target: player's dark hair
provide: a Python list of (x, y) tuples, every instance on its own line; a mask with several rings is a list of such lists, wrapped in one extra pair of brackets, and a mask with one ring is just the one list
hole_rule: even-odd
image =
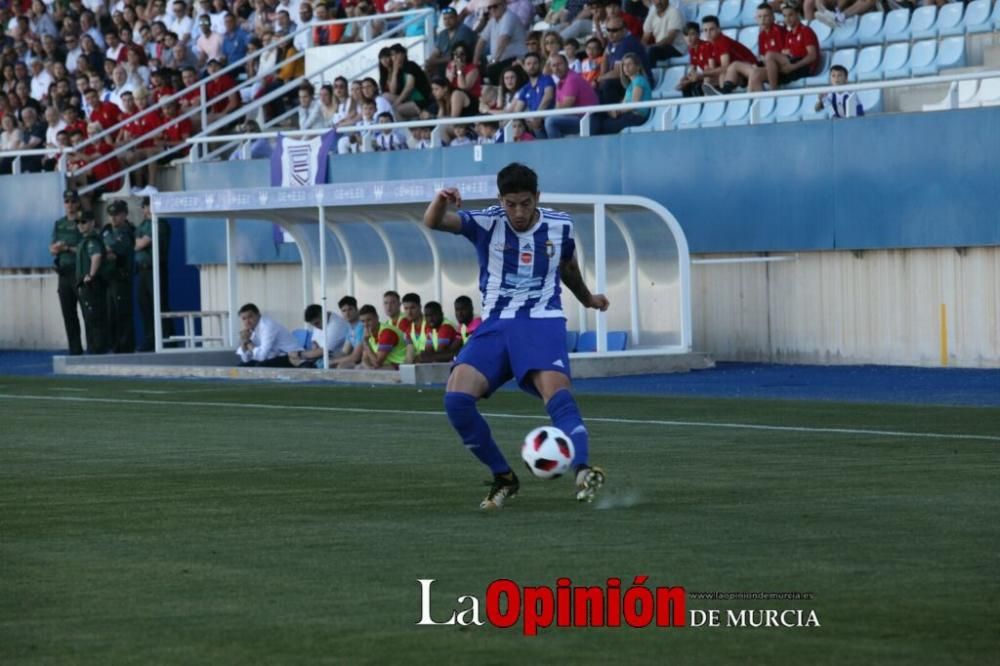
[(720, 25), (717, 17), (713, 15), (709, 15), (702, 18), (702, 24), (713, 24), (718, 27)]
[(343, 296), (338, 302), (338, 308), (342, 308), (347, 305), (357, 308), (357, 301), (355, 297), (349, 296)]
[(421, 304), (421, 299), (419, 295), (415, 293), (411, 292), (404, 295), (401, 302), (404, 303), (414, 303), (418, 306), (422, 305)]
[(528, 192), (532, 194), (538, 194), (538, 185), (537, 174), (530, 168), (522, 164), (514, 162), (501, 169), (497, 176), (497, 185), (500, 196), (511, 194)]
[(830, 68), (830, 72), (837, 71), (842, 72), (846, 77), (848, 74), (848, 70), (843, 66), (838, 64), (834, 65)]
[(756, 8), (758, 10), (768, 10), (772, 12), (773, 14), (773, 9), (769, 3), (765, 2), (761, 2)]
[(258, 307), (252, 303), (246, 303), (239, 309), (238, 314), (242, 314), (246, 312), (251, 312), (258, 315), (260, 314)]
[(684, 27), (683, 34), (687, 35), (693, 32), (697, 35), (700, 35), (700, 26), (695, 22), (687, 22)]
[(473, 303), (471, 298), (465, 295), (461, 295), (455, 299), (455, 306), (462, 305), (472, 307)]
[(308, 323), (318, 318), (322, 318), (322, 309), (320, 305), (316, 304), (311, 304), (305, 309), (304, 316), (304, 321)]
[(387, 297), (392, 296), (399, 300), (400, 296), (398, 292), (394, 290), (388, 290), (383, 294), (383, 298)]
[(370, 304), (366, 304), (360, 308), (359, 313), (360, 316), (363, 316), (367, 314), (375, 316), (377, 319), (378, 315), (376, 308)]
[(438, 315), (443, 315), (443, 311), (442, 307), (440, 303), (436, 301), (428, 301), (424, 306), (425, 313), (427, 312), (431, 312)]

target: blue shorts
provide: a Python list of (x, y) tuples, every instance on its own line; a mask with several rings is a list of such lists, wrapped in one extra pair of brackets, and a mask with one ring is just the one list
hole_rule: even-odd
[(521, 389), (539, 397), (533, 382), (527, 377), (532, 371), (550, 370), (560, 372), (571, 378), (566, 340), (566, 320), (562, 318), (540, 319), (515, 318), (511, 319), (488, 319), (479, 326), (462, 348), (453, 365), (468, 364), (484, 375), (489, 383), (488, 396), (512, 378), (516, 378)]

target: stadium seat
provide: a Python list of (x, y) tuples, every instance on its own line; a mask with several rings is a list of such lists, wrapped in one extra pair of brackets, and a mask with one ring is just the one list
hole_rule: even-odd
[(628, 335), (628, 331), (610, 331), (607, 335), (607, 346), (609, 351), (624, 351), (627, 345)]
[(882, 43), (881, 33), (885, 19), (885, 13), (881, 12), (869, 12), (860, 17), (858, 30), (855, 36), (857, 46), (867, 46)]
[[(991, 17), (991, 0), (975, 0), (967, 5), (962, 22), (962, 26), (967, 33), (976, 33), (989, 32), (993, 30), (993, 21)], [(998, 10), (1000, 10), (1000, 3), (997, 3)]]
[(947, 37), (939, 41), (935, 63), (935, 71), (939, 73), (941, 69), (962, 67), (966, 65), (965, 37), (960, 35), (958, 36)]
[[(906, 68), (907, 72), (904, 76), (927, 76), (935, 74), (938, 68), (935, 63), (935, 58), (937, 54), (937, 40), (933, 39), (919, 41), (914, 43), (910, 55)], [(887, 72), (887, 79), (890, 75)]]
[(978, 90), (974, 99), (975, 103), (980, 106), (991, 106), (1000, 105), (1000, 78), (988, 78), (981, 81)]
[(833, 46), (838, 49), (857, 45), (858, 41), (857, 34), (859, 27), (860, 20), (858, 16), (854, 16), (847, 19), (833, 31)]
[(292, 334), (298, 344), (304, 349), (309, 349), (311, 346), (311, 342), (312, 332), (305, 329), (294, 329)]
[(681, 106), (674, 119), (674, 127), (677, 129), (692, 129), (697, 127), (698, 120), (702, 109), (702, 104), (696, 103)]
[(947, 4), (940, 8), (938, 14), (934, 27), (937, 37), (944, 37), (964, 34), (965, 29), (962, 23), (963, 14), (965, 7), (961, 2), (957, 2)]
[(722, 28), (738, 28), (741, 24), (741, 14), (743, 7), (743, 0), (723, 0), (719, 9), (718, 17)]
[(858, 91), (858, 98), (862, 105), (865, 114), (868, 115), (881, 112), (883, 108), (882, 97), (882, 90), (878, 89)]
[(820, 70), (818, 74), (801, 79), (801, 85), (806, 87), (811, 86), (823, 85), (827, 82), (829, 74), (829, 70), (832, 64), (832, 58), (830, 53), (821, 51), (819, 55), (820, 63)]
[[(623, 351), (627, 345), (628, 333), (625, 331), (609, 331), (607, 334), (607, 347), (608, 351)], [(576, 352), (592, 352), (596, 351), (597, 343), (597, 335), (595, 331), (585, 331), (579, 335)]]
[[(975, 99), (979, 86), (979, 81), (973, 80), (963, 80), (952, 84), (955, 88), (957, 108), (966, 108), (976, 106)], [(951, 96), (952, 92), (950, 89), (940, 101), (922, 105), (922, 111), (934, 111), (952, 109), (952, 103)]]
[(737, 38), (738, 41), (749, 49), (756, 55), (758, 52), (758, 45), (759, 26), (754, 25), (743, 28), (740, 30)]
[(894, 43), (887, 46), (880, 69), (884, 79), (899, 78), (905, 78), (909, 76), (910, 69), (908, 65), (910, 50), (910, 45), (906, 42)]
[(816, 98), (813, 96), (804, 97), (801, 112), (801, 120), (806, 121), (827, 120), (831, 117), (831, 113), (824, 107), (819, 111), (815, 111), (815, 104)]
[(706, 0), (698, 4), (698, 15), (696, 20), (700, 24), (703, 18), (707, 16), (718, 16), (720, 7), (720, 3), (719, 0)]
[[(761, 4), (752, 0), (746, 0), (743, 5), (740, 18), (740, 25), (744, 27), (744, 29), (748, 27), (757, 27), (756, 22), (756, 9), (758, 4)], [(781, 15), (780, 14), (776, 14), (776, 18)]]
[(854, 71), (857, 55), (856, 49), (852, 48), (846, 48), (835, 51), (832, 56), (828, 60), (822, 72), (816, 76), (806, 78), (805, 81), (806, 86), (814, 86), (827, 85), (829, 82), (829, 74), (830, 68), (834, 65), (839, 65), (845, 67), (849, 74)]
[(802, 97), (798, 95), (792, 96), (784, 96), (777, 99), (775, 104), (774, 117), (776, 122), (789, 122), (799, 120), (801, 117)]
[[(643, 133), (647, 132), (658, 131), (671, 127), (673, 115), (676, 113), (676, 107), (664, 107), (655, 107), (648, 120), (641, 125), (629, 127), (622, 130), (623, 134)], [(668, 117), (664, 125), (664, 116)]]
[(745, 125), (749, 123), (750, 100), (739, 100), (737, 101), (732, 101), (727, 104), (726, 111), (723, 120), (724, 125), (729, 126)]
[(809, 25), (816, 35), (821, 49), (831, 49), (833, 46), (833, 30), (826, 24), (817, 20), (813, 20)]
[(577, 344), (579, 336), (579, 332), (571, 330), (567, 330), (567, 351), (571, 353), (576, 351)]
[(659, 82), (651, 94), (654, 99), (661, 99), (679, 97), (683, 94), (675, 88), (687, 69), (683, 67), (669, 67), (659, 78)]
[(723, 34), (731, 39), (737, 39), (738, 34), (739, 30), (736, 28), (729, 28), (727, 29), (723, 29), (722, 32)]
[(765, 124), (774, 122), (775, 98), (771, 97), (767, 97), (756, 100), (751, 105), (750, 115), (749, 119), (751, 124)]
[(855, 69), (852, 73), (852, 78), (856, 81), (865, 81), (881, 79), (881, 73), (879, 67), (882, 61), (883, 49), (882, 45), (873, 45), (862, 48), (858, 54)]
[(715, 127), (722, 126), (726, 107), (726, 101), (712, 101), (704, 104), (702, 111), (698, 118), (698, 125), (701, 127)]
[(910, 22), (909, 31), (910, 33), (909, 38), (913, 40), (927, 39), (936, 36), (936, 31), (934, 26), (937, 18), (937, 13), (938, 9), (936, 5), (922, 6), (913, 11)]
[(879, 34), (879, 42), (888, 43), (898, 41), (909, 40), (910, 10), (902, 8), (890, 11), (887, 15), (881, 31)]

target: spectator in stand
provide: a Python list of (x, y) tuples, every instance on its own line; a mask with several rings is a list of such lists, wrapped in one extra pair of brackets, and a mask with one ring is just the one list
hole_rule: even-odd
[(585, 44), (585, 57), (580, 63), (579, 71), (587, 83), (596, 89), (598, 85), (598, 80), (604, 66), (604, 49), (601, 40), (595, 37), (591, 37)]
[(314, 98), (314, 90), (313, 85), (307, 82), (303, 82), (298, 89), (298, 96), (299, 104), (297, 108), (297, 120), (299, 129), (315, 129), (322, 128), (324, 125), (319, 103)]
[(488, 13), (481, 17), (476, 26), (476, 32), (481, 33), (476, 45), (473, 62), (481, 63), (488, 46), (489, 56), (485, 77), (492, 83), (499, 81), (502, 71), (526, 53), (526, 35), (525, 26), (516, 15), (508, 10), (505, 0), (489, 0), (487, 7)]
[(759, 61), (753, 64), (738, 60), (731, 63), (726, 73), (722, 92), (728, 94), (738, 87), (748, 86), (751, 92), (762, 90), (766, 72), (762, 64), (768, 53), (775, 52), (779, 53), (784, 49), (786, 35), (784, 27), (775, 22), (773, 10), (770, 4), (763, 2), (757, 6), (755, 17), (759, 27), (758, 38), (758, 55)]
[(462, 295), (455, 299), (454, 306), (455, 318), (458, 325), (458, 330), (464, 343), (475, 331), (480, 326), (482, 322), (480, 317), (475, 316), (472, 299), (468, 296)]
[[(250, 37), (238, 24), (235, 15), (230, 12), (226, 12), (223, 19), (224, 33), (223, 32), (222, 55), (227, 65), (235, 63), (247, 57)], [(236, 74), (240, 71), (236, 69)]]
[(603, 38), (607, 41), (607, 37), (604, 33), (603, 27), (614, 18), (618, 18), (622, 20), (629, 35), (633, 37), (641, 43), (641, 39), (643, 34), (643, 23), (641, 19), (630, 13), (623, 11), (620, 0), (601, 0), (603, 15), (602, 19), (595, 30), (596, 35)]
[(724, 85), (726, 73), (732, 63), (740, 61), (751, 65), (756, 65), (758, 59), (747, 47), (722, 33), (717, 17), (709, 15), (702, 19), (702, 26), (707, 37), (712, 46), (712, 53), (707, 67), (703, 72), (702, 88), (706, 93), (719, 94)]
[[(361, 151), (363, 146), (370, 143), (371, 139), (371, 130), (357, 132), (351, 132), (339, 137), (338, 142), (338, 154), (355, 153)], [(377, 107), (374, 99), (366, 98), (361, 105), (361, 117), (354, 125), (364, 127), (376, 124), (376, 113)]]
[(647, 14), (643, 27), (642, 43), (647, 46), (650, 62), (655, 63), (675, 57), (683, 56), (687, 51), (687, 46), (684, 38), (683, 31), (685, 20), (683, 14), (679, 8), (670, 4), (670, 0), (654, 0), (654, 6)]
[[(312, 5), (308, 2), (302, 2), (299, 4), (298, 15), (299, 19), (296, 31), (309, 27), (314, 23)], [(293, 40), (293, 44), (298, 52), (303, 52), (311, 46), (313, 30), (303, 30), (296, 34)]]
[[(24, 149), (22, 130), (18, 127), (16, 119), (13, 114), (9, 113), (2, 116), (2, 132), (0, 132), (0, 151), (15, 151)], [(14, 158), (12, 157), (4, 157), (0, 159), (0, 174), (11, 174)]]
[(598, 78), (598, 91), (601, 101), (606, 104), (620, 102), (624, 94), (622, 61), (627, 54), (634, 54), (640, 62), (645, 81), (650, 82), (651, 78), (645, 49), (639, 41), (628, 32), (620, 15), (609, 17), (606, 28), (609, 40), (605, 48), (604, 60), (601, 74)]
[(208, 64), (207, 71), (209, 77), (213, 77), (206, 84), (206, 97), (210, 102), (211, 111), (208, 115), (209, 123), (228, 115), (240, 107), (241, 100), (237, 90), (238, 84), (228, 73), (219, 74), (222, 64), (217, 60), (210, 60)]
[[(584, 79), (581, 75), (569, 69), (568, 62), (565, 56), (561, 54), (555, 54), (549, 57), (549, 65), (558, 82), (556, 86), (555, 101), (555, 108), (566, 109), (598, 105), (599, 100), (596, 92)], [(566, 135), (578, 135), (580, 130), (579, 123), (582, 115), (574, 114), (559, 116), (549, 116), (544, 119), (545, 133), (548, 138), (560, 138)]]
[[(816, 19), (833, 28), (843, 24), (848, 18), (875, 10), (878, 5), (877, 0), (806, 0), (803, 4), (803, 16), (810, 21)], [(897, 5), (912, 8), (919, 4), (940, 6), (946, 3), (935, 0), (925, 0), (921, 2), (907, 2), (887, 3), (887, 12), (890, 8), (897, 8)]]
[[(456, 11), (453, 7), (449, 6), (441, 10), (441, 16), (443, 27), (437, 34), (435, 40), (435, 48), (424, 64), (429, 77), (440, 76), (444, 75), (445, 69), (453, 60), (453, 49), (460, 44), (469, 50), (477, 40), (476, 34), (468, 27), (460, 22)], [(477, 64), (467, 57), (466, 61), (472, 64)]]
[(458, 43), (452, 50), (452, 59), (447, 66), (445, 72), (445, 77), (453, 90), (451, 107), (453, 117), (455, 108), (465, 109), (465, 105), (460, 97), (464, 94), (469, 100), (469, 104), (474, 108), (478, 107), (478, 103), (482, 87), (478, 68), (471, 60), (470, 47), (463, 43)]
[(175, 0), (172, 4), (172, 13), (164, 21), (167, 30), (175, 34), (179, 42), (187, 44), (190, 39), (194, 26), (194, 22), (187, 12), (187, 3), (183, 0)]
[[(855, 92), (832, 92), (819, 95), (813, 110), (817, 112), (827, 109), (831, 118), (844, 118), (859, 117), (864, 115), (864, 109)], [(841, 86), (848, 83), (848, 72), (846, 68), (840, 65), (833, 65), (830, 70), (830, 86)]]
[(166, 127), (156, 139), (156, 143), (163, 156), (159, 162), (161, 164), (168, 164), (173, 160), (187, 155), (190, 149), (185, 142), (193, 133), (191, 121), (187, 118), (178, 119), (179, 106), (177, 101), (170, 101), (163, 107), (163, 119), (162, 124)]
[(236, 351), (242, 366), (283, 367), (293, 367), (288, 353), (303, 352), (302, 348), (287, 329), (269, 317), (262, 315), (256, 305), (248, 303), (240, 308), (239, 314), (243, 327), (240, 333), (240, 345)]
[(32, 98), (41, 102), (48, 92), (50, 86), (53, 82), (53, 78), (49, 70), (51, 67), (51, 61), (47, 69), (46, 63), (39, 59), (34, 59), (31, 64), (31, 68), (32, 74), (30, 86), (30, 94)]
[(495, 121), (476, 122), (475, 131), (478, 137), (476, 143), (480, 145), (487, 145), (503, 143), (503, 133), (499, 126), (499, 123)]
[(559, 30), (564, 40), (572, 38), (581, 39), (590, 35), (594, 32), (594, 17), (598, 9), (598, 0), (567, 0), (562, 14), (556, 13), (557, 23), (549, 22), (553, 28)]
[(523, 119), (516, 119), (511, 122), (510, 134), (512, 135), (514, 142), (534, 141), (536, 138)]
[(124, 105), (122, 101), (122, 95), (126, 93), (133, 93), (138, 87), (145, 87), (141, 82), (135, 83), (130, 80), (126, 68), (120, 65), (113, 70), (112, 80), (113, 86), (108, 101), (118, 106), (120, 110), (124, 111)]
[[(527, 81), (518, 93), (518, 99), (514, 107), (515, 112), (545, 110), (553, 107), (555, 96), (555, 83), (551, 77), (542, 73), (540, 57), (537, 53), (531, 52), (524, 56), (524, 70), (528, 77)], [(545, 138), (544, 118), (531, 118), (526, 120), (526, 124), (535, 136), (539, 138)]]
[[(247, 139), (230, 155), (229, 160), (262, 159), (270, 159), (273, 152), (273, 147), (269, 139), (263, 138), (256, 139)], [(247, 120), (244, 124), (237, 128), (238, 132), (248, 134), (259, 133), (261, 129), (256, 121), (252, 120)]]
[(200, 34), (196, 42), (199, 69), (203, 69), (208, 61), (218, 59), (222, 52), (222, 48), (223, 40), (220, 34), (212, 31), (210, 18), (206, 13), (199, 17), (198, 23), (200, 30)]
[(372, 78), (368, 77), (361, 81), (362, 100), (367, 99), (372, 99), (376, 106), (376, 113), (380, 114), (386, 112), (394, 113), (392, 105), (386, 97), (380, 93), (379, 84)]
[(66, 124), (61, 118), (57, 107), (52, 105), (45, 108), (44, 117), (46, 125), (45, 144), (46, 148), (54, 148), (58, 147), (57, 134), (66, 128)]
[[(396, 151), (408, 149), (407, 141), (400, 131), (390, 128), (384, 128), (375, 133), (373, 138), (374, 150), (378, 152)], [(378, 124), (388, 124), (393, 122), (393, 118), (391, 114), (386, 112), (378, 115), (376, 119)]]
[[(629, 53), (622, 59), (622, 85), (625, 90), (622, 103), (647, 101), (651, 99), (651, 86), (644, 74), (639, 56), (633, 53)], [(610, 111), (605, 114), (595, 114), (594, 119), (595, 129), (594, 134), (616, 134), (626, 127), (640, 125), (646, 122), (651, 111), (647, 108), (622, 111)]]
[(419, 346), (416, 342), (417, 338), (412, 330), (410, 336), (414, 341), (412, 363), (438, 363), (451, 362), (462, 347), (463, 339), (452, 323), (445, 320), (441, 304), (435, 301), (430, 301), (424, 305), (424, 318), (419, 337), (425, 343)]
[(324, 128), (333, 127), (337, 121), (338, 106), (334, 99), (333, 85), (329, 84), (324, 84), (320, 89), (317, 102), (321, 119), (319, 126)]
[(780, 52), (771, 52), (763, 59), (764, 67), (755, 85), (761, 85), (764, 73), (771, 90), (777, 90), (780, 84), (786, 84), (796, 80), (817, 74), (821, 65), (819, 43), (815, 32), (802, 22), (799, 5), (793, 0), (787, 0), (781, 5), (786, 27), (785, 48)]
[(503, 72), (496, 99), (493, 104), (484, 109), (480, 108), (481, 112), (493, 114), (513, 112), (518, 99), (518, 93), (528, 80), (520, 66), (507, 67)]
[[(311, 35), (311, 46), (324, 46), (343, 42), (344, 29), (343, 25), (314, 25)], [(315, 8), (313, 23), (318, 24), (326, 22), (332, 18), (325, 2), (319, 2)], [(342, 10), (342, 5), (337, 4), (338, 10)]]
[(409, 60), (406, 47), (398, 43), (389, 47), (390, 52), (391, 66), (383, 94), (392, 105), (396, 115), (403, 119), (412, 119), (420, 115), (420, 111), (427, 108), (432, 99), (429, 80), (422, 68), (414, 62)]
[[(107, 157), (114, 149), (105, 137), (84, 147), (81, 151), (77, 151), (78, 161), (83, 163), (78, 168), (90, 163), (95, 163), (87, 175), (81, 174), (78, 178), (77, 187), (87, 184), (97, 184), (121, 171), (121, 164), (116, 157)], [(100, 184), (93, 192), (96, 198), (102, 194), (119, 190), (122, 185), (122, 179), (118, 177)], [(88, 134), (93, 137), (101, 132), (101, 127), (97, 122), (88, 123)]]
[(114, 103), (101, 100), (97, 91), (92, 88), (88, 88), (84, 93), (86, 101), (86, 106), (90, 109), (88, 121), (97, 122), (105, 129), (109, 128), (119, 122), (121, 114), (120, 110)]
[(543, 66), (543, 73), (552, 76), (549, 60), (552, 55), (563, 53), (564, 42), (558, 31), (548, 31), (543, 35), (542, 42), (542, 50), (540, 54), (542, 58)]

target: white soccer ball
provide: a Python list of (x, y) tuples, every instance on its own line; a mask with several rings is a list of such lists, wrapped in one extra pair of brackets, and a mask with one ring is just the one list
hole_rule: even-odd
[(522, 458), (527, 466), (536, 477), (543, 479), (554, 479), (565, 473), (570, 469), (575, 453), (572, 441), (562, 430), (549, 426), (545, 426), (534, 429), (526, 436), (521, 450)]

